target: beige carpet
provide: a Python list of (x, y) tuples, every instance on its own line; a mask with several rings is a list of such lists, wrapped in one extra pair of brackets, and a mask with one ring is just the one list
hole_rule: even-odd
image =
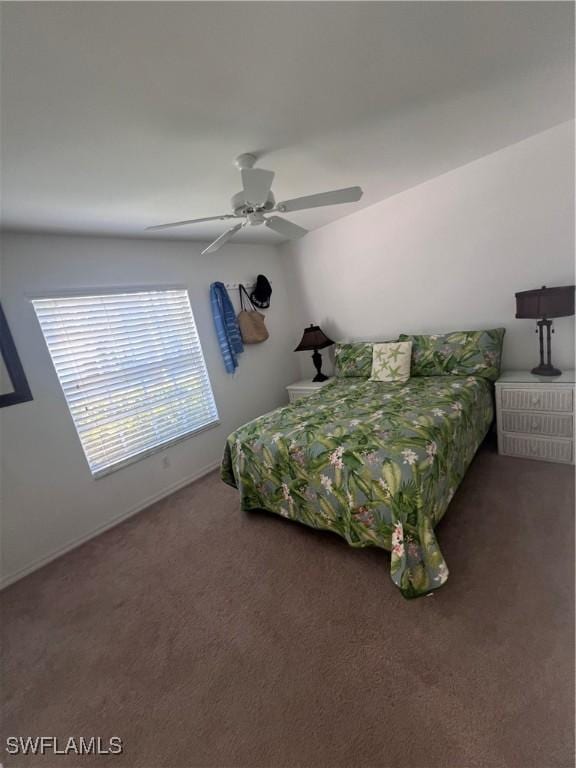
[(122, 737), (125, 751), (120, 757), (4, 759), (4, 765), (106, 765), (145, 768), (256, 767), (509, 768), (567, 768), (574, 765), (573, 469), (566, 466), (504, 458), (482, 448), (439, 528), (440, 543), (452, 574), (447, 584), (432, 597), (406, 602), (388, 578), (389, 554), (378, 550), (352, 550), (342, 540), (263, 513), (240, 513), (235, 493), (213, 473), (6, 590), (2, 598), (4, 626), (4, 734)]

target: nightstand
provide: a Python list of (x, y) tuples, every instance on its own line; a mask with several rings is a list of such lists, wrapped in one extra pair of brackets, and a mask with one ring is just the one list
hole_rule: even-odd
[(286, 388), (288, 392), (290, 402), (294, 402), (300, 398), (308, 396), (321, 389), (332, 381), (334, 380), (330, 378), (322, 382), (315, 382), (310, 379), (299, 381), (287, 386)]
[(498, 442), (499, 454), (560, 463), (574, 463), (574, 403), (575, 381), (574, 371), (567, 371), (556, 377), (538, 377), (526, 371), (504, 371), (496, 383), (496, 399)]

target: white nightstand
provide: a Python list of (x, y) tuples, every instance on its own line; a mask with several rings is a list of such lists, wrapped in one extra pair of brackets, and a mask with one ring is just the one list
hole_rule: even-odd
[(286, 388), (288, 392), (290, 402), (294, 402), (299, 399), (310, 395), (319, 390), (323, 387), (330, 383), (334, 379), (330, 378), (322, 382), (315, 382), (310, 379), (299, 381), (287, 386)]
[(536, 376), (527, 371), (504, 371), (496, 383), (496, 401), (499, 454), (553, 462), (574, 463), (574, 402), (575, 380), (574, 371), (566, 371), (561, 376), (550, 378)]

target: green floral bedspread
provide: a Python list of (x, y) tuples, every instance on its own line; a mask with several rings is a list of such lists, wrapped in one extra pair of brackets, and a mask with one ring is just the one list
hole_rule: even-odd
[(374, 545), (391, 551), (391, 577), (406, 598), (423, 595), (444, 584), (449, 574), (433, 529), (442, 517), (493, 418), (492, 384), (483, 378), (450, 376), (416, 377), (401, 385), (347, 378), (337, 379), (315, 394), (249, 422), (228, 437), (221, 469), (222, 480), (239, 489), (242, 509), (263, 509), (317, 528), (334, 531), (356, 547)]

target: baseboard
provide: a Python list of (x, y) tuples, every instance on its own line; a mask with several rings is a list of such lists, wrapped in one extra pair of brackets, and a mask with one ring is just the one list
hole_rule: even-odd
[(80, 537), (13, 573), (0, 578), (0, 591), (35, 571), (47, 564), (117, 525), (146, 508), (213, 471), (220, 466), (220, 460), (204, 467), (195, 473), (165, 488), (161, 491), (148, 497), (106, 523), (94, 529), (89, 533)]

